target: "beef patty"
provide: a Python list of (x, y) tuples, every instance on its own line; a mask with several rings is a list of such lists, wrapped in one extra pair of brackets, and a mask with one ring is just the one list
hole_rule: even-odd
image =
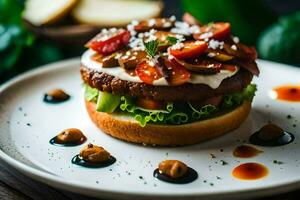
[(156, 100), (171, 101), (202, 101), (214, 97), (241, 91), (251, 82), (253, 76), (250, 72), (242, 68), (233, 76), (229, 78), (223, 80), (219, 87), (215, 89), (213, 89), (207, 85), (203, 84), (194, 84), (188, 83), (178, 86), (158, 86), (150, 85), (143, 83), (139, 83), (122, 80), (116, 77), (107, 74), (102, 72), (97, 71), (81, 65), (80, 69), (82, 78), (85, 83), (94, 88), (117, 95), (123, 95), (136, 97), (143, 98), (148, 98)]

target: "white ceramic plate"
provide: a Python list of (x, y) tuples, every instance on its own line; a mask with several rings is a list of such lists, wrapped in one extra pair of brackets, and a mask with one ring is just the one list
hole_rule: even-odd
[[(135, 197), (142, 199), (160, 199), (164, 198), (175, 199), (201, 199), (248, 198), (274, 194), (300, 188), (300, 145), (299, 141), (300, 127), (299, 121), (300, 117), (300, 103), (292, 103), (276, 101), (270, 98), (268, 92), (274, 87), (283, 84), (300, 84), (300, 69), (280, 64), (263, 61), (259, 61), (261, 72), (260, 78), (254, 79), (258, 86), (258, 90), (251, 113), (245, 123), (237, 130), (215, 140), (196, 145), (186, 147), (168, 148), (148, 147), (126, 143), (115, 139), (101, 133), (92, 123), (88, 117), (83, 104), (82, 87), (79, 72), (79, 58), (56, 63), (25, 73), (0, 87), (0, 155), (3, 160), (30, 177), (56, 187), (88, 195), (105, 198), (128, 199)], [(83, 146), (71, 147), (58, 147), (49, 144), (49, 140), (64, 128), (78, 127), (87, 135), (88, 141), (105, 147), (117, 158), (117, 162), (110, 167), (99, 169), (93, 169), (85, 168), (71, 164), (71, 159)], [(279, 147), (257, 147), (264, 152), (255, 157), (247, 159), (237, 159), (232, 156), (232, 151), (236, 146), (241, 144), (254, 132), (268, 121), (272, 121), (295, 134), (296, 138), (292, 144)], [(193, 167), (199, 174), (199, 178), (190, 184), (178, 185), (162, 182), (153, 178), (152, 174), (158, 163), (166, 159), (178, 159)], [(233, 168), (243, 162), (258, 162), (267, 166), (270, 172), (268, 176), (262, 179), (254, 181), (243, 181), (233, 178), (231, 174)], [(55, 105), (47, 104), (42, 101), (44, 92), (54, 88), (62, 88), (72, 96), (69, 101)], [(284, 164), (274, 164), (272, 160), (279, 160)], [(287, 119), (287, 115), (291, 115), (293, 119)], [(217, 158), (211, 158), (210, 154), (214, 154)], [(229, 164), (222, 165), (222, 160)], [(294, 123), (298, 127), (293, 127)]]

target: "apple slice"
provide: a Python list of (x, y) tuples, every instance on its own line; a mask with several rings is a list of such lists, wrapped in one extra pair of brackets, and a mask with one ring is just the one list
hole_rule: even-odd
[(36, 26), (47, 25), (52, 24), (58, 21), (63, 18), (66, 14), (68, 14), (73, 7), (74, 7), (78, 0), (27, 0), (25, 6), (25, 8), (23, 14), (23, 18), (32, 24)]
[(120, 27), (125, 26), (133, 20), (142, 20), (157, 17), (159, 16), (162, 10), (162, 5), (161, 1), (156, 1), (134, 0), (98, 0), (81, 0), (75, 8), (73, 9), (72, 14), (75, 19), (76, 20), (81, 23), (94, 25), (106, 27)]

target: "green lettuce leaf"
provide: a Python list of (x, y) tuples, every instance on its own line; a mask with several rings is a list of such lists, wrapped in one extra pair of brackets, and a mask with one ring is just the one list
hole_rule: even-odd
[(121, 97), (120, 109), (125, 112), (129, 113), (133, 118), (139, 122), (142, 127), (143, 127), (148, 123), (150, 122), (155, 123), (163, 122), (167, 120), (166, 116), (173, 111), (173, 103), (167, 103), (165, 109), (157, 110), (152, 110), (141, 108), (135, 105), (133, 98), (124, 96)]
[(136, 105), (135, 98), (130, 97), (126, 96), (119, 96), (108, 93), (98, 91), (98, 90), (87, 85), (85, 85), (85, 96), (86, 100), (91, 101), (97, 103), (97, 111), (108, 112), (119, 112), (123, 114), (129, 115), (135, 119), (143, 128), (147, 123), (162, 124), (174, 124), (178, 125), (206, 119), (212, 116), (220, 110), (225, 108), (230, 109), (234, 108), (239, 105), (245, 100), (252, 100), (255, 94), (256, 90), (256, 85), (250, 84), (241, 92), (228, 95), (225, 95), (221, 105), (217, 107), (213, 105), (206, 105), (200, 108), (195, 108), (191, 103), (187, 102), (182, 103), (178, 104), (177, 103), (169, 102), (166, 104), (165, 108), (158, 110), (153, 110), (142, 108)]
[(98, 89), (90, 87), (89, 85), (85, 84), (84, 85), (84, 90), (85, 88), (84, 96), (87, 101), (91, 101), (96, 102), (98, 97), (99, 92)]
[(98, 112), (105, 112), (110, 113), (114, 112), (119, 105), (120, 103), (120, 99), (121, 97), (117, 95), (114, 95), (110, 93), (99, 91), (97, 102), (97, 104), (96, 108)]
[(166, 118), (166, 122), (168, 122), (172, 124), (178, 124), (176, 125), (187, 123), (189, 121), (189, 117), (188, 114), (187, 114), (183, 112), (177, 111), (173, 111), (173, 112), (169, 114)]
[(252, 100), (255, 95), (257, 88), (255, 84), (250, 84), (241, 92), (228, 95), (225, 95), (223, 99), (222, 107), (227, 108), (232, 108), (242, 104), (243, 101), (246, 100)]
[(188, 103), (188, 104), (192, 111), (191, 115), (193, 119), (198, 120), (202, 118), (206, 118), (216, 111), (217, 109), (217, 107), (213, 105), (206, 105), (202, 107), (198, 110), (197, 109), (193, 107), (191, 103)]
[(116, 95), (111, 94), (106, 92), (102, 92), (95, 88), (93, 88), (86, 84), (84, 84), (85, 91), (84, 94), (85, 98), (87, 101), (91, 101), (97, 103), (96, 109), (100, 112), (106, 112), (110, 113), (115, 111), (118, 106), (119, 106), (121, 97)]

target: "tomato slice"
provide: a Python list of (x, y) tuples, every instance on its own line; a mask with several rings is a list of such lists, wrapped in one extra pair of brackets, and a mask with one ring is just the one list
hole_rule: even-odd
[(207, 43), (203, 41), (189, 41), (183, 43), (183, 47), (181, 48), (177, 48), (175, 49), (171, 47), (170, 50), (170, 54), (179, 59), (192, 59), (197, 57), (205, 52), (205, 51), (208, 47)]
[(185, 69), (182, 65), (177, 62), (175, 58), (164, 58), (164, 63), (166, 70), (168, 74), (166, 78), (166, 79), (170, 85), (175, 86), (181, 85), (187, 82), (189, 79), (191, 75), (189, 71)]
[(203, 40), (207, 38), (210, 39), (214, 39), (221, 40), (226, 38), (230, 36), (230, 32), (231, 28), (230, 23), (220, 22), (216, 23), (214, 23), (210, 25), (207, 25), (200, 27), (201, 33), (197, 33), (193, 34), (194, 39), (199, 40)]
[(153, 84), (154, 81), (157, 80), (162, 77), (162, 76), (156, 65), (151, 65), (149, 60), (145, 60), (141, 62), (140, 62), (137, 66), (135, 70), (136, 73), (143, 82), (147, 84)]
[(140, 98), (138, 98), (136, 103), (139, 107), (152, 110), (157, 110), (164, 109), (165, 107), (165, 103), (162, 101), (158, 101), (150, 99)]
[(128, 44), (131, 36), (129, 31), (121, 29), (114, 32), (109, 31), (107, 32), (102, 32), (97, 35), (91, 40), (86, 44), (86, 47), (90, 48), (102, 55), (108, 55), (122, 48)]
[(237, 70), (237, 66), (233, 65), (225, 64), (223, 64), (221, 68), (223, 70), (232, 71), (230, 72), (235, 72)]

